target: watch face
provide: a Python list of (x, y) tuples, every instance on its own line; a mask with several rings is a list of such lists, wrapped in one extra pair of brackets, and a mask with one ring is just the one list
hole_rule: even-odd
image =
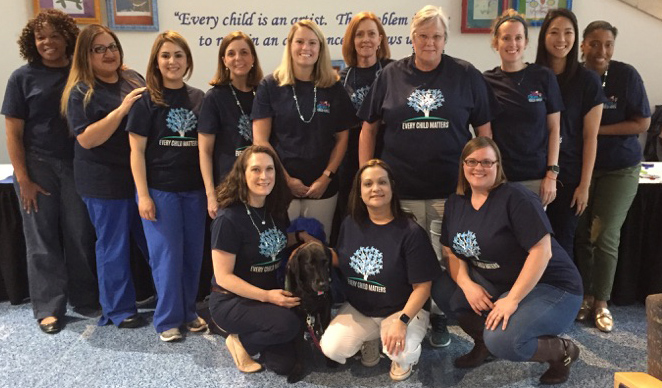
[(400, 319), (403, 323), (407, 324), (409, 323), (410, 317), (403, 313), (400, 317)]
[(558, 165), (550, 165), (552, 166), (548, 166), (547, 169), (549, 171), (551, 171), (558, 174), (560, 171), (560, 169)]

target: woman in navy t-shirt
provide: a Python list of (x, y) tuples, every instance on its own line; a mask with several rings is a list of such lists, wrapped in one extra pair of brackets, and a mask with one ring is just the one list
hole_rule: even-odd
[(589, 24), (583, 32), (582, 50), (585, 61), (585, 67), (595, 72), (601, 77), (603, 90), (608, 102), (604, 102), (598, 137), (597, 153), (588, 206), (578, 225), (576, 242), (577, 262), (583, 279), (586, 292), (584, 302), (577, 318), (583, 320), (590, 318), (601, 332), (610, 332), (614, 325), (613, 318), (607, 307), (607, 302), (610, 298), (617, 264), (621, 228), (637, 191), (642, 153), (637, 136), (649, 127), (651, 112), (643, 81), (634, 67), (611, 59), (618, 30), (606, 21), (596, 21)]
[(131, 279), (130, 260), (130, 240), (134, 240), (147, 258), (147, 249), (135, 201), (135, 191), (130, 168), (128, 135), (125, 131), (126, 117), (134, 102), (138, 100), (144, 90), (144, 81), (140, 75), (124, 67), (122, 46), (114, 33), (107, 27), (94, 24), (85, 28), (78, 37), (71, 71), (62, 96), (61, 111), (68, 118), (69, 127), (76, 137), (74, 164), (74, 175), (76, 188), (86, 205), (97, 235), (96, 254), (100, 298), (103, 314), (99, 321), (99, 326), (111, 322), (121, 328), (133, 328), (145, 325), (147, 321), (137, 314), (135, 290)]
[(493, 137), (502, 152), (504, 172), (510, 181), (520, 182), (535, 193), (540, 195), (543, 205), (551, 203), (556, 198), (560, 137), (560, 118), (563, 105), (556, 77), (550, 70), (539, 65), (525, 63), (523, 59), (524, 52), (528, 44), (528, 27), (524, 18), (511, 8), (494, 21), (492, 47), (498, 52), (501, 59), (501, 65), (484, 73), (484, 77), (493, 90), (498, 104), (492, 124)]
[[(429, 301), (431, 281), (439, 277), (441, 270), (427, 233), (416, 223), (412, 216), (401, 208), (392, 172), (386, 163), (376, 158), (365, 163), (356, 174), (349, 202), (349, 213), (342, 225), (337, 246), (337, 263), (345, 278), (344, 286), (347, 302), (342, 306), (322, 337), (320, 344), (323, 352), (329, 358), (343, 364), (360, 349), (362, 345), (381, 340), (384, 352), (391, 360), (390, 377), (397, 381), (408, 378), (421, 353), (421, 343), (426, 333), (429, 320)], [(366, 366), (376, 366), (380, 359), (378, 346), (373, 352), (362, 351), (362, 364)]]
[(257, 372), (263, 367), (250, 357), (260, 352), (262, 362), (270, 369), (279, 374), (290, 374), (295, 364), (295, 349), (293, 341), (296, 335), (300, 333), (300, 320), (291, 308), (299, 305), (300, 301), (278, 283), (276, 272), (283, 258), (284, 248), (299, 242), (315, 240), (305, 232), (287, 233), (288, 221), (287, 210), (291, 196), (281, 163), (272, 149), (261, 146), (249, 146), (239, 157), (217, 190), (219, 209), (218, 215), (212, 224), (211, 241), (214, 275), (209, 303), (213, 322), (229, 333), (226, 344), (238, 369), (245, 373)]
[(293, 25), (288, 35), (282, 62), (272, 75), (265, 77), (258, 88), (252, 112), (254, 144), (271, 147), (276, 151), (284, 166), (288, 185), (294, 197), (288, 212), (291, 221), (299, 216), (315, 218), (324, 225), (325, 235), (329, 236), (337, 199), (338, 181), (335, 177), (347, 147), (348, 129), (357, 122), (351, 102), (331, 64), (328, 46), (320, 28), (312, 20), (302, 20)]
[(536, 63), (549, 68), (557, 75), (565, 108), (561, 115), (561, 145), (559, 158), (560, 172), (558, 178), (559, 183), (556, 200), (549, 205), (546, 210), (554, 232), (554, 236), (570, 257), (574, 258), (574, 241), (578, 218), (584, 211), (588, 203), (590, 185), (595, 159), (597, 143), (597, 136), (604, 95), (597, 76), (581, 66), (578, 61), (578, 50), (579, 42), (576, 16), (567, 9), (550, 10), (543, 23), (539, 37)]
[(2, 110), (5, 120), (8, 153), (14, 169), (14, 186), (21, 203), (21, 213), (27, 250), (28, 287), (34, 314), (42, 331), (51, 334), (59, 332), (63, 326), (60, 320), (67, 311), (67, 299), (76, 310), (98, 310), (98, 293), (93, 268), (95, 238), (85, 206), (76, 192), (73, 177), (73, 138), (68, 130), (66, 120), (58, 113), (59, 101), (69, 73), (72, 54), (79, 31), (73, 19), (61, 11), (50, 9), (41, 12), (24, 27), (19, 42), (21, 56), (29, 62), (13, 72), (8, 81)]
[(215, 219), (218, 208), (215, 188), (230, 170), (236, 159), (243, 149), (252, 144), (252, 122), (250, 118), (256, 89), (263, 76), (253, 41), (244, 32), (236, 31), (224, 37), (219, 48), (217, 72), (210, 83), (213, 87), (206, 92), (201, 109), (198, 126), (198, 131), (200, 158), (200, 166), (207, 196), (207, 207), (210, 218)]
[(456, 313), (460, 327), (474, 339), (474, 349), (454, 361), (455, 367), (466, 368), (481, 365), (491, 354), (508, 360), (548, 362), (551, 366), (540, 378), (542, 384), (562, 383), (568, 379), (570, 364), (579, 357), (579, 349), (572, 341), (557, 337), (572, 323), (581, 303), (582, 295), (581, 280), (577, 269), (565, 252), (551, 235), (551, 229), (538, 196), (517, 183), (507, 183), (501, 164), (500, 151), (490, 138), (480, 137), (468, 142), (461, 155), (462, 167), (456, 193), (448, 198), (442, 227), (441, 242), (449, 260), (448, 270), (433, 286), (432, 295), (436, 302)]
[(146, 74), (147, 90), (130, 110), (126, 126), (131, 148), (131, 168), (136, 186), (138, 206), (150, 254), (150, 264), (158, 298), (153, 321), (154, 326), (162, 341), (167, 342), (181, 340), (180, 326), (192, 332), (201, 332), (207, 330), (207, 323), (196, 314), (196, 299), (203, 256), (206, 200), (199, 165), (197, 124), (204, 92), (183, 83), (192, 73), (193, 61), (190, 49), (185, 39), (176, 31), (167, 31), (158, 35), (152, 47)]

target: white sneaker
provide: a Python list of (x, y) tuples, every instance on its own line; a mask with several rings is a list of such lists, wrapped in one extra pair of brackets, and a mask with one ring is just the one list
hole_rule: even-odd
[(171, 342), (178, 341), (182, 339), (181, 331), (177, 328), (172, 328), (160, 333), (160, 337), (161, 341), (167, 342)]
[(364, 342), (361, 349), (361, 364), (367, 367), (371, 367), (375, 366), (379, 363), (380, 359), (380, 340), (379, 338), (369, 341)]

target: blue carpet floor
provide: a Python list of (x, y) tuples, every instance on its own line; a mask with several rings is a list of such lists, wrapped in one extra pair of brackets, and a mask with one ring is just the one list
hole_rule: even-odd
[[(237, 371), (221, 336), (208, 334), (190, 334), (180, 343), (162, 343), (152, 327), (120, 330), (112, 326), (98, 327), (95, 320), (69, 313), (65, 330), (56, 335), (44, 335), (36, 324), (29, 304), (15, 306), (0, 302), (0, 387), (228, 387), (273, 388), (289, 386), (284, 378), (268, 371), (247, 376)], [(471, 370), (457, 370), (452, 365), (452, 360), (470, 349), (473, 342), (456, 326), (450, 326), (453, 341), (448, 348), (434, 349), (425, 342), (422, 357), (412, 376), (404, 382), (392, 382), (388, 376), (389, 360), (383, 359), (375, 368), (365, 368), (355, 359), (336, 369), (327, 369), (320, 354), (313, 353), (310, 373), (294, 387), (538, 387), (538, 378), (546, 368), (543, 364), (493, 361)], [(569, 382), (558, 387), (612, 387), (614, 371), (646, 371), (646, 327), (645, 310), (642, 305), (611, 308), (617, 327), (610, 335), (578, 323), (567, 333), (581, 348), (580, 359), (573, 366)], [(151, 310), (140, 311), (151, 319)]]

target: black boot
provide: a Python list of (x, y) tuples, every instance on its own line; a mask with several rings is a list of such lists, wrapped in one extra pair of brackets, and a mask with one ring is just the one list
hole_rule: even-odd
[(549, 368), (540, 378), (540, 383), (550, 385), (563, 383), (567, 381), (570, 373), (570, 366), (574, 361), (578, 359), (580, 351), (578, 347), (570, 340), (557, 337), (546, 336), (538, 338), (538, 349), (531, 359), (531, 361), (545, 362), (549, 362)]
[(460, 368), (471, 368), (476, 367), (484, 363), (491, 355), (483, 340), (483, 333), (485, 322), (484, 318), (473, 313), (462, 313), (457, 316), (459, 326), (474, 340), (474, 346), (470, 352), (454, 360), (455, 367)]

